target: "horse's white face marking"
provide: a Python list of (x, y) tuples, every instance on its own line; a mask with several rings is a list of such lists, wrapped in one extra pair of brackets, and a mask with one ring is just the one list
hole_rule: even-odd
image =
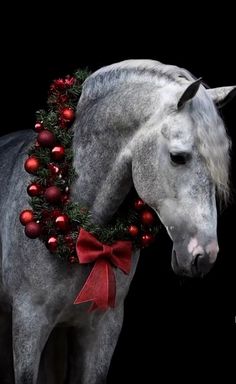
[(218, 251), (219, 251), (219, 247), (217, 241), (211, 241), (205, 248), (205, 250), (200, 244), (199, 246), (197, 238), (191, 238), (191, 239), (188, 245), (188, 252), (194, 257), (196, 257), (198, 255), (202, 255), (205, 253), (208, 255), (209, 263), (212, 264), (214, 263), (217, 257)]
[(192, 254), (194, 257), (200, 254), (203, 254), (204, 252), (204, 250), (202, 246), (200, 245), (199, 245), (193, 250)]
[(196, 238), (191, 238), (191, 239), (188, 245), (188, 252), (191, 253), (192, 253), (197, 246), (198, 242)]

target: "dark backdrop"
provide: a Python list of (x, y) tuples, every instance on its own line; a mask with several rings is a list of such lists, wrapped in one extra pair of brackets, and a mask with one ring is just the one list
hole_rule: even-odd
[[(201, 280), (182, 281), (174, 275), (170, 267), (171, 242), (163, 229), (156, 243), (143, 253), (125, 305), (125, 317), (123, 329), (111, 365), (108, 383), (129, 382), (127, 378), (132, 376), (131, 383), (138, 381), (141, 375), (145, 375), (145, 382), (155, 382), (164, 374), (164, 382), (173, 378), (182, 380), (188, 377), (200, 377), (210, 374), (221, 372), (228, 374), (233, 363), (235, 344), (236, 286), (235, 239), (235, 201), (220, 215), (218, 232), (219, 236), (220, 252), (216, 265), (210, 274)], [(52, 80), (72, 72), (79, 67), (87, 67), (92, 70), (117, 61), (130, 58), (145, 58), (156, 59), (166, 63), (185, 67), (198, 77), (202, 76), (204, 81), (212, 87), (236, 84), (235, 67), (236, 61), (233, 46), (233, 31), (230, 31), (230, 22), (226, 20), (224, 25), (208, 24), (203, 17), (199, 18), (197, 32), (191, 19), (175, 26), (166, 22), (162, 28), (156, 28), (156, 24), (144, 27), (142, 18), (134, 27), (127, 24), (125, 29), (121, 18), (114, 26), (112, 17), (104, 23), (98, 19), (96, 24), (88, 21), (88, 14), (73, 16), (65, 6), (60, 15), (40, 16), (36, 20), (34, 16), (11, 21), (8, 29), (14, 24), (16, 31), (5, 43), (4, 63), (5, 67), (2, 73), (2, 94), (6, 102), (2, 108), (1, 134), (8, 133), (15, 130), (32, 129), (34, 122), (34, 114), (36, 110), (45, 106), (48, 87)], [(236, 99), (221, 112), (233, 142), (232, 157), (232, 183), (235, 189), (236, 155), (235, 111)], [(81, 19), (85, 19), (85, 27), (81, 27)]]

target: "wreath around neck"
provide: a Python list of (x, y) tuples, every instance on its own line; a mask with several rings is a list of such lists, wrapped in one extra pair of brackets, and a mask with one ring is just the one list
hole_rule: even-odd
[(50, 86), (46, 110), (39, 110), (36, 114), (36, 121), (34, 129), (37, 134), (35, 142), (29, 151), (24, 166), (25, 170), (33, 177), (27, 188), (27, 192), (30, 198), (29, 203), (32, 209), (25, 209), (20, 214), (20, 221), (25, 227), (25, 234), (32, 239), (38, 238), (44, 242), (49, 251), (58, 257), (71, 263), (77, 262), (76, 251), (76, 241), (81, 227), (92, 234), (101, 242), (109, 245), (119, 240), (131, 240), (134, 248), (142, 248), (152, 244), (160, 228), (160, 224), (154, 211), (143, 202), (139, 197), (134, 189), (132, 189), (110, 222), (102, 226), (94, 224), (91, 219), (91, 214), (87, 209), (70, 199), (70, 187), (77, 176), (73, 164), (73, 153), (72, 149), (73, 133), (72, 127), (75, 117), (75, 111), (82, 89), (82, 84), (89, 74), (88, 70), (78, 70), (71, 76), (54, 80)]

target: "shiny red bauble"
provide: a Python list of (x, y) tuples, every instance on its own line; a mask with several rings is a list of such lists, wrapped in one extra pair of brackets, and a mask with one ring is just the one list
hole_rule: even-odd
[(150, 245), (154, 240), (155, 238), (152, 234), (148, 233), (144, 234), (141, 237), (141, 245), (142, 247), (146, 247)]
[(36, 122), (35, 127), (34, 125), (34, 130), (37, 132), (39, 132), (44, 129), (43, 124), (42, 122)]
[(57, 217), (55, 221), (56, 227), (58, 230), (65, 231), (69, 230), (69, 218), (66, 214), (62, 214), (58, 216)]
[(128, 228), (128, 230), (129, 234), (133, 237), (136, 237), (137, 236), (139, 232), (139, 228), (135, 225), (130, 225)]
[(35, 157), (35, 156), (31, 156), (25, 161), (24, 166), (25, 169), (28, 173), (33, 174), (37, 172), (40, 166), (40, 162), (39, 162), (38, 158)]
[(67, 76), (64, 81), (65, 85), (68, 87), (74, 86), (72, 85), (76, 82), (76, 78), (71, 76)]
[(60, 189), (56, 186), (51, 186), (46, 189), (44, 195), (46, 200), (50, 203), (56, 203), (60, 201), (61, 199), (61, 193)]
[(134, 206), (136, 210), (140, 210), (144, 207), (145, 203), (144, 202), (141, 198), (137, 198), (134, 202)]
[(37, 140), (40, 145), (40, 146), (45, 147), (52, 147), (55, 143), (56, 140), (54, 134), (50, 131), (45, 129), (41, 131), (40, 131), (38, 135)]
[(32, 197), (39, 196), (42, 192), (42, 186), (40, 184), (36, 183), (34, 183), (30, 184), (27, 188), (27, 191), (28, 195)]
[(57, 248), (58, 244), (58, 240), (56, 236), (52, 236), (48, 239), (47, 244), (48, 249), (52, 252), (55, 252)]
[(51, 154), (53, 159), (59, 161), (57, 160), (62, 160), (64, 158), (65, 154), (65, 148), (62, 146), (56, 146), (52, 149)]
[(61, 113), (61, 115), (62, 119), (63, 119), (69, 122), (73, 122), (73, 121), (75, 117), (75, 113), (73, 109), (71, 108), (64, 108)]
[(32, 221), (32, 222), (27, 223), (25, 227), (25, 232), (26, 236), (32, 239), (34, 239), (38, 237), (41, 233), (41, 228), (40, 224)]
[(34, 219), (34, 214), (32, 210), (23, 210), (20, 214), (19, 218), (22, 225), (25, 225), (33, 221)]
[(60, 168), (56, 165), (52, 163), (49, 163), (48, 165), (48, 169), (49, 169), (52, 175), (56, 175), (59, 174), (60, 170)]
[(153, 212), (149, 210), (143, 210), (140, 215), (141, 216), (141, 220), (142, 224), (147, 225), (152, 225), (155, 221), (155, 216), (154, 212)]
[(65, 83), (64, 79), (59, 78), (59, 79), (54, 80), (52, 84), (53, 89), (57, 88), (59, 89), (63, 89), (65, 87)]

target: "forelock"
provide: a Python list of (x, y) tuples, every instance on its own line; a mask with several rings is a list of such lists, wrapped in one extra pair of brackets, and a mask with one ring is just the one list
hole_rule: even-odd
[(196, 127), (197, 142), (200, 154), (202, 155), (205, 160), (212, 179), (215, 184), (218, 195), (221, 201), (227, 202), (229, 197), (229, 172), (230, 152), (231, 142), (228, 136), (223, 122), (212, 100), (207, 94), (205, 89), (201, 87), (191, 103), (191, 116)]

